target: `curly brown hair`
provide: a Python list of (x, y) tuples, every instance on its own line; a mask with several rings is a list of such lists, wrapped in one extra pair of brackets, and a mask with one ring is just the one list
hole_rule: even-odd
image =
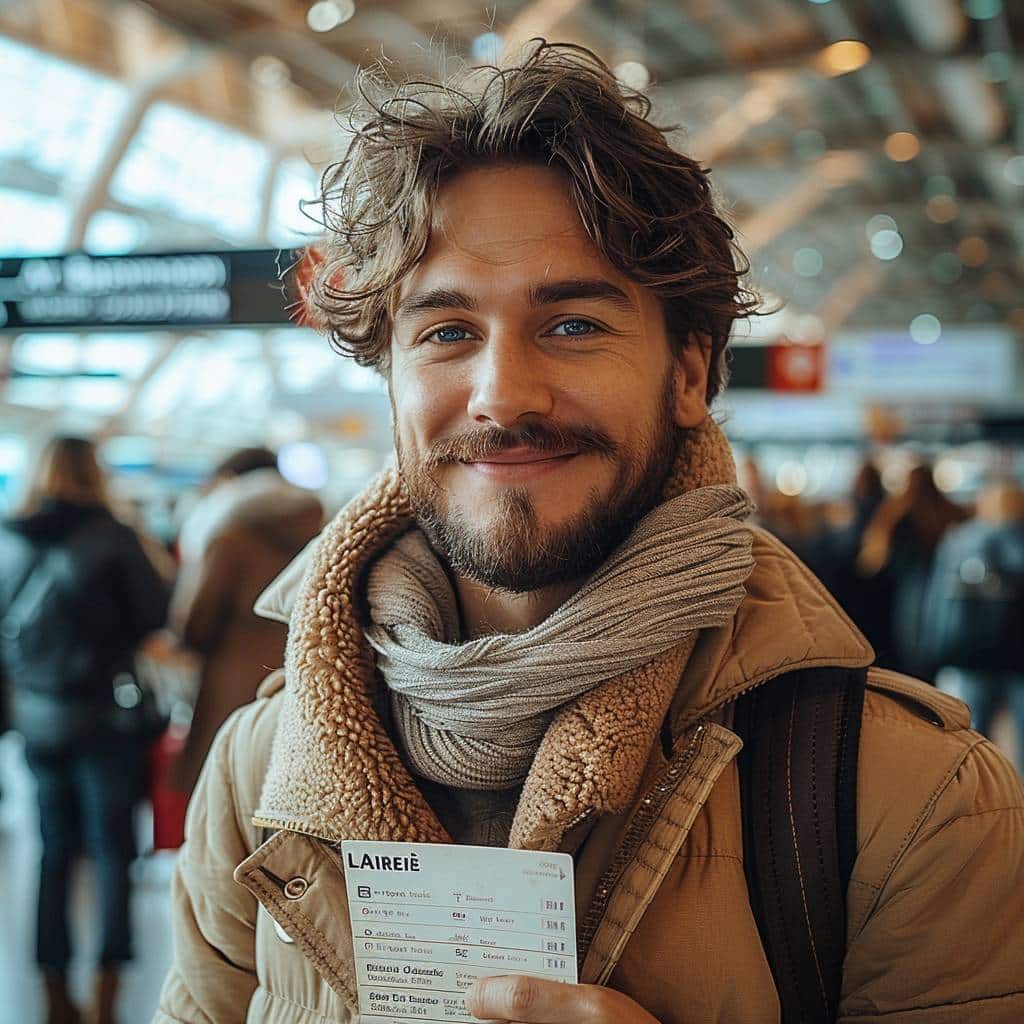
[(395, 84), (379, 69), (360, 71), (355, 82), (356, 99), (346, 118), (351, 142), (343, 159), (326, 169), (318, 202), (326, 235), (309, 290), (311, 321), (327, 333), (336, 349), (388, 374), (393, 303), (399, 286), (423, 256), (429, 239), (433, 199), (442, 185), (463, 170), (489, 164), (534, 163), (555, 167), (565, 175), (572, 201), (590, 238), (612, 265), (660, 297), (670, 337), (680, 347), (699, 334), (710, 338), (711, 356), (707, 395), (709, 403), (725, 384), (725, 351), (733, 321), (751, 315), (756, 297), (740, 281), (749, 268), (717, 203), (706, 168), (670, 147), (666, 130), (648, 120), (651, 104), (644, 95), (622, 91), (608, 65), (586, 48), (535, 40), (515, 66), (468, 68), (444, 83), (413, 81)]

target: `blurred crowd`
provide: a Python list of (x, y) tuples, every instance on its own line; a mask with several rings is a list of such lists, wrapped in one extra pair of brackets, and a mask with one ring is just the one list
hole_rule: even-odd
[[(234, 709), (252, 700), (263, 677), (283, 664), (286, 626), (253, 614), (255, 599), (319, 532), (325, 512), (316, 496), (283, 480), (274, 453), (264, 448), (241, 449), (218, 465), (181, 521), (170, 551), (118, 517), (94, 444), (85, 438), (59, 437), (43, 453), (23, 504), (0, 527), (0, 669), (4, 690), (2, 730), (15, 729), (24, 740), (27, 763), (37, 783), (42, 852), (36, 952), (51, 1024), (80, 1021), (67, 991), (67, 973), (71, 952), (67, 912), (72, 865), (83, 852), (94, 860), (101, 947), (90, 1021), (111, 1023), (121, 965), (131, 957), (129, 866), (137, 853), (132, 810), (144, 798), (154, 803), (156, 846), (180, 844), (185, 807), (217, 730)], [(751, 464), (744, 481), (759, 505), (762, 525), (778, 535), (807, 562), (872, 642), (880, 665), (935, 682), (971, 705), (974, 727), (987, 733), (1000, 706), (1010, 706), (1024, 753), (1024, 492), (1010, 480), (993, 480), (967, 508), (943, 495), (926, 463), (911, 470), (900, 493), (887, 493), (877, 466), (866, 461), (838, 515), (761, 489)]]
[(122, 965), (132, 957), (129, 868), (137, 853), (133, 810), (143, 798), (154, 802), (156, 846), (180, 844), (185, 807), (215, 733), (234, 709), (251, 701), (262, 678), (283, 664), (286, 626), (254, 616), (255, 598), (320, 529), (324, 512), (316, 495), (288, 484), (278, 473), (274, 454), (263, 447), (240, 450), (218, 466), (183, 522), (171, 552), (119, 518), (93, 442), (79, 437), (58, 437), (43, 451), (23, 505), (0, 526), (0, 672), (3, 684), (4, 729), (12, 728), (23, 737), (27, 764), (36, 781), (42, 850), (38, 905), (36, 958), (45, 992), (48, 1024), (74, 1024), (82, 1019), (67, 990), (72, 953), (67, 911), (73, 866), (82, 852), (94, 861), (101, 942), (89, 1023), (112, 1024)]
[(751, 467), (747, 466), (748, 486), (757, 493), (762, 524), (786, 542), (816, 573), (871, 642), (879, 665), (931, 682), (969, 704), (974, 728), (989, 736), (996, 712), (1008, 707), (1015, 725), (1018, 769), (1024, 750), (1024, 490), (1011, 478), (996, 477), (988, 481), (968, 506), (955, 503), (937, 487), (931, 465), (923, 461), (910, 470), (900, 491), (888, 493), (877, 465), (868, 459), (860, 466), (847, 499), (838, 507), (817, 507), (778, 493), (763, 493)]

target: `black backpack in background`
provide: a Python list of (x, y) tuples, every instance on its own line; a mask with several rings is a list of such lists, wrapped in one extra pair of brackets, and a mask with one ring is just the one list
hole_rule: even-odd
[(115, 738), (151, 740), (166, 727), (167, 717), (151, 688), (142, 684), (135, 671), (133, 650), (124, 650), (123, 638), (110, 632), (106, 614), (96, 616), (99, 606), (82, 577), (80, 561), (97, 534), (109, 528), (106, 519), (96, 517), (58, 540), (34, 545), (34, 555), (13, 588), (0, 615), (0, 664), (8, 689), (10, 727), (22, 734), (28, 747), (40, 753), (57, 753), (79, 744)]
[(970, 524), (948, 538), (940, 548), (925, 601), (923, 641), (934, 664), (970, 670), (998, 672), (1019, 671), (1024, 667), (1024, 527), (985, 528), (980, 524)]

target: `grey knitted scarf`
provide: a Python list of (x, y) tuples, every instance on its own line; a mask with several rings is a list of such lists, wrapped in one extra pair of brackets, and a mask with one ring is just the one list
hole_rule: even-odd
[(447, 574), (422, 533), (415, 528), (401, 537), (371, 568), (366, 589), (372, 622), (366, 633), (390, 692), (398, 739), (410, 766), (420, 775), (451, 787), (494, 790), (518, 786), (525, 778), (546, 728), (559, 708), (604, 681), (648, 663), (687, 638), (694, 630), (723, 625), (733, 616), (744, 595), (743, 584), (753, 568), (751, 532), (741, 522), (752, 510), (745, 492), (733, 485), (716, 485), (697, 489), (663, 503), (648, 514), (576, 594), (536, 627), (520, 634), (488, 636), (461, 643), (457, 599)]

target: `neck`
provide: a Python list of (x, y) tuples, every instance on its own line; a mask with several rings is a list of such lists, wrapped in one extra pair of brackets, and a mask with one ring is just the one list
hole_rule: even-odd
[(492, 588), (462, 577), (456, 577), (454, 581), (460, 608), (464, 639), (469, 640), (496, 634), (514, 634), (524, 632), (541, 623), (582, 586), (583, 580), (543, 588), (525, 593), (514, 593)]

